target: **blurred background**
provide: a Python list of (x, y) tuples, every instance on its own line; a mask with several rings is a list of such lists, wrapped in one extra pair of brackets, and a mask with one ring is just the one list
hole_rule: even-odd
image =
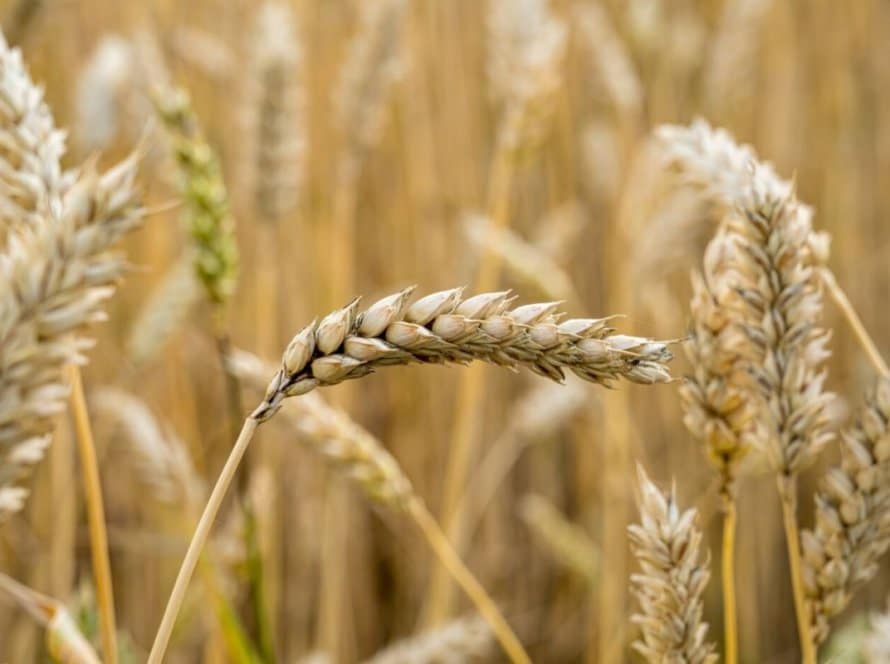
[[(799, 198), (817, 208), (816, 225), (833, 235), (831, 266), (883, 351), (890, 336), (890, 237), (884, 208), (890, 201), (890, 3), (880, 2), (733, 0), (617, 1), (299, 0), (273, 8), (246, 1), (23, 0), (1, 3), (5, 37), (19, 47), (68, 138), (70, 166), (92, 155), (108, 165), (145, 141), (141, 186), (155, 213), (125, 247), (134, 267), (110, 307), (84, 375), (99, 448), (119, 622), (128, 661), (144, 661), (192, 528), (182, 491), (153, 479), (133, 450), (144, 436), (180, 441), (196, 476), (211, 484), (231, 446), (225, 388), (214, 340), (222, 326), (234, 345), (274, 361), (296, 330), (360, 293), (369, 301), (415, 283), (421, 293), (475, 283), (481, 262), (499, 264), (497, 287), (512, 288), (523, 302), (561, 298), (575, 317), (626, 314), (614, 324), (621, 332), (678, 339), (687, 329), (689, 283), (715, 214), (666, 170), (649, 140), (654, 126), (702, 117), (729, 130), (797, 183)], [(675, 479), (682, 504), (698, 507), (712, 552), (719, 551), (718, 503), (712, 470), (682, 424), (676, 385), (551, 386), (541, 378), (484, 366), (472, 408), (479, 414), (467, 477), (453, 481), (451, 468), (464, 368), (397, 368), (323, 391), (387, 446), (436, 516), (455, 510), (453, 496), (471, 496), (472, 525), (459, 550), (518, 631), (536, 662), (635, 662), (628, 577), (636, 569), (627, 547), (626, 527), (634, 518), (635, 463), (640, 462), (663, 487)], [(239, 478), (239, 492), (252, 502), (255, 519), (245, 520), (234, 500), (224, 508), (212, 541), (222, 588), (248, 633), (283, 662), (361, 662), (389, 643), (472, 610), (461, 593), (446, 590), (426, 543), (402, 517), (377, 508), (330, 472), (282, 417), (262, 429)], [(27, 509), (0, 530), (0, 570), (69, 604), (89, 629), (95, 615), (83, 504), (67, 419), (62, 416), (53, 450), (37, 471)], [(153, 119), (150, 89), (175, 84), (187, 90), (206, 140), (220, 157), (241, 255), (237, 290), (218, 324), (188, 267), (188, 238), (179, 221), (176, 174), (165, 135)], [(740, 483), (738, 578), (742, 662), (795, 662), (797, 645), (779, 506), (772, 478), (754, 460)], [(208, 596), (196, 579), (171, 647), (170, 662), (231, 662)], [(842, 422), (871, 378), (871, 369), (829, 302), (825, 322), (834, 329), (830, 380)], [(0, 601), (0, 662), (43, 662), (42, 633), (20, 609)], [(865, 611), (884, 609), (890, 584), (886, 570), (863, 590), (835, 627), (853, 635)], [(714, 640), (722, 634), (717, 570), (705, 600)], [(810, 525), (817, 467), (801, 480), (801, 522)], [(489, 218), (509, 228), (489, 247)], [(680, 346), (672, 370), (682, 376), (687, 366)], [(496, 647), (475, 661), (499, 661)], [(245, 391), (245, 409), (260, 397)], [(822, 463), (837, 461), (833, 446)]]

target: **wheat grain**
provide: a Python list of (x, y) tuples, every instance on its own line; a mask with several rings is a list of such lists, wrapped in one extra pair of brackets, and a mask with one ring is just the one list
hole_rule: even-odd
[(816, 496), (816, 520), (814, 529), (802, 532), (805, 587), (812, 615), (814, 637), (820, 642), (828, 636), (829, 621), (846, 607), (854, 591), (877, 574), (879, 560), (890, 546), (890, 422), (890, 379), (882, 378), (877, 383), (861, 409), (855, 422), (842, 436), (842, 463), (828, 471)]
[(28, 468), (39, 461), (48, 442), (54, 415), (62, 410), (67, 392), (61, 373), (65, 363), (85, 363), (83, 353), (91, 342), (80, 333), (85, 326), (103, 318), (101, 303), (112, 294), (125, 265), (121, 257), (107, 251), (117, 239), (140, 224), (143, 212), (135, 199), (133, 184), (138, 159), (134, 156), (100, 176), (89, 167), (78, 183), (66, 193), (59, 219), (35, 229), (24, 228), (10, 236), (6, 254), (0, 257), (0, 453), (0, 515), (19, 510), (25, 493), (13, 484), (27, 475)]
[(702, 534), (695, 524), (697, 513), (694, 508), (682, 512), (677, 503), (675, 489), (665, 496), (648, 478), (642, 468), (638, 466), (640, 523), (629, 527), (630, 540), (642, 571), (631, 577), (642, 610), (630, 619), (641, 627), (642, 638), (634, 643), (634, 648), (653, 664), (710, 664), (717, 661), (713, 645), (707, 641), (708, 626), (702, 619), (704, 591), (710, 577), (707, 558), (702, 560), (699, 552)]
[(607, 319), (572, 319), (559, 323), (558, 303), (531, 304), (511, 309), (512, 299), (507, 292), (485, 293), (464, 299), (460, 288), (435, 293), (408, 304), (413, 288), (409, 288), (379, 300), (363, 313), (358, 314), (358, 299), (301, 330), (293, 339), (283, 355), (281, 368), (269, 385), (265, 400), (252, 414), (259, 422), (273, 415), (286, 397), (304, 394), (316, 388), (364, 376), (378, 367), (414, 363), (466, 363), (476, 359), (511, 368), (522, 365), (543, 376), (562, 382), (566, 369), (589, 381), (606, 385), (619, 378), (649, 384), (671, 380), (665, 364), (671, 357), (667, 344), (640, 337), (613, 334)]
[(491, 631), (487, 624), (477, 616), (456, 619), (440, 627), (394, 643), (367, 660), (364, 664), (467, 664), (492, 661), (494, 642)]

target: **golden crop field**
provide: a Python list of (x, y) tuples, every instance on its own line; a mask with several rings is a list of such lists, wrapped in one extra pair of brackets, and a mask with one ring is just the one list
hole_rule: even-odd
[(890, 376), (885, 359), (890, 349), (890, 4), (876, 0), (277, 0), (130, 0), (10, 0), (0, 3), (0, 548), (0, 662), (276, 664), (578, 663), (877, 664), (890, 660)]

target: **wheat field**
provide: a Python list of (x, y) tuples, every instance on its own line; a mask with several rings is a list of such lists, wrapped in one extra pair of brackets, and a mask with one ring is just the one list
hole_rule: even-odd
[(890, 195), (890, 5), (876, 0), (625, 0), (133, 0), (8, 0), (0, 3), (0, 656), (0, 663), (415, 664), (480, 662), (726, 664), (876, 664), (890, 661), (890, 349), (890, 232), (883, 207)]

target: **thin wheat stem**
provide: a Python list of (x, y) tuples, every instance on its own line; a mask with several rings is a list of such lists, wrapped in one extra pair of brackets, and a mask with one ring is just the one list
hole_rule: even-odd
[(878, 350), (874, 341), (866, 329), (859, 316), (846, 294), (838, 283), (833, 273), (827, 268), (820, 268), (819, 275), (830, 296), (841, 311), (869, 359), (871, 363), (881, 376), (890, 376), (890, 369)]
[(71, 405), (83, 478), (93, 571), (97, 597), (103, 657), (106, 664), (117, 664), (116, 625), (111, 571), (108, 550), (108, 542), (97, 457), (79, 369), (74, 365), (69, 365), (71, 389)]
[(796, 513), (796, 475), (779, 475), (778, 480), (778, 486), (783, 512), (783, 517), (797, 624), (801, 650), (801, 664), (816, 664), (816, 652), (811, 632), (811, 627), (808, 608), (804, 592), (800, 546), (800, 537)]
[(192, 538), (176, 579), (150, 653), (147, 664), (160, 664), (163, 660), (176, 620), (184, 600), (186, 591), (223, 500), (231, 484), (237, 469), (260, 422), (250, 415), (244, 422), (242, 429), (216, 482), (193, 534)]
[(724, 498), (723, 536), (722, 547), (722, 564), (721, 569), (723, 597), (725, 645), (725, 664), (738, 664), (738, 644), (734, 566), (735, 539), (737, 518), (737, 509), (733, 496), (727, 495)]
[(449, 541), (423, 503), (415, 497), (407, 506), (408, 512), (421, 531), (443, 566), (466, 593), (490, 626), (505, 652), (514, 664), (531, 664), (531, 660), (516, 636), (494, 602), (454, 550)]

